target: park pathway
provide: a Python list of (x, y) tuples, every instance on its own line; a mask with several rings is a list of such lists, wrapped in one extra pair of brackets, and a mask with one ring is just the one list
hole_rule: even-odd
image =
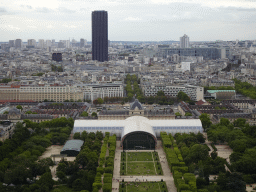
[[(169, 192), (176, 192), (177, 190), (174, 184), (174, 180), (169, 168), (168, 163), (166, 159), (166, 156), (163, 149), (161, 145), (161, 141), (159, 140), (158, 140), (156, 152), (158, 152), (159, 160), (161, 164), (163, 172), (163, 175), (155, 176), (121, 176), (120, 174), (120, 170), (121, 154), (122, 150), (120, 147), (120, 141), (116, 141), (116, 147), (115, 158), (113, 176), (112, 188), (112, 192), (119, 192), (119, 182), (121, 182), (123, 178), (125, 182), (129, 182), (142, 181), (140, 182), (147, 181), (161, 181), (162, 178), (166, 183), (168, 191)], [(135, 152), (152, 152), (152, 150), (138, 150)]]

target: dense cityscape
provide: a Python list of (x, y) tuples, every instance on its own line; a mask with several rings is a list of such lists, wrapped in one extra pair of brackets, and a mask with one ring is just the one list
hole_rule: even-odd
[(256, 40), (240, 40), (192, 41), (193, 37), (188, 34), (180, 34), (180, 40), (152, 41), (111, 41), (108, 28), (110, 22), (107, 11), (91, 11), (91, 25), (92, 41), (87, 41), (85, 37), (59, 40), (51, 39), (11, 39), (0, 43), (0, 191), (37, 192), (109, 192), (113, 191), (120, 192), (144, 191), (165, 192), (234, 192), (256, 191)]

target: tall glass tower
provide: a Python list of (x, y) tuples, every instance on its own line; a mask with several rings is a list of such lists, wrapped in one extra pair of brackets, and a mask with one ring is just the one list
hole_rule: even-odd
[(108, 16), (107, 11), (93, 11), (92, 14), (92, 59), (95, 60), (102, 62), (107, 61), (108, 61)]

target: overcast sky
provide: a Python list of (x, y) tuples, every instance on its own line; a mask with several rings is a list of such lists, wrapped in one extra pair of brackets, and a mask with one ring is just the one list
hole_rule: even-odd
[(0, 41), (5, 41), (20, 38), (24, 41), (28, 39), (46, 39), (65, 40), (73, 38), (77, 40), (84, 38), (91, 42), (91, 12), (95, 10), (104, 10), (108, 11), (108, 28), (109, 40), (124, 41), (150, 41), (177, 40), (186, 33), (189, 36), (191, 41), (240, 40), (252, 40), (256, 39), (256, 0), (155, 0), (8, 0), (0, 0)]

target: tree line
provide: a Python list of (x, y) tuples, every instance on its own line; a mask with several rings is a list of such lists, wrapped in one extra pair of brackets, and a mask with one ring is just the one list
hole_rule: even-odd
[[(28, 120), (24, 120), (24, 125), (21, 123), (17, 123), (15, 128), (13, 137), (5, 141), (0, 147), (0, 191), (5, 191), (10, 189), (23, 192), (27, 191), (46, 192), (51, 191), (54, 183), (49, 167), (53, 165), (52, 159), (48, 158), (37, 161), (38, 157), (42, 155), (46, 148), (53, 144), (64, 144), (68, 137), (72, 129), (74, 123), (73, 119), (59, 118), (44, 122), (38, 123), (34, 123)], [(7, 184), (14, 184), (16, 187), (3, 186), (2, 184), (3, 182)], [(41, 176), (39, 180), (35, 180), (33, 179), (38, 176)]]

